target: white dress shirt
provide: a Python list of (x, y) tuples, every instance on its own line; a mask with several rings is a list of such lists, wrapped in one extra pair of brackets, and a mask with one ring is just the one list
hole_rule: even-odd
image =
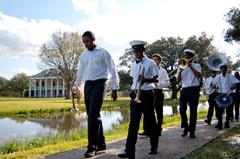
[(169, 77), (167, 72), (161, 65), (157, 66), (159, 67), (158, 72), (158, 80), (159, 80), (157, 84), (156, 85), (156, 89), (160, 89), (167, 88), (170, 84)]
[(213, 85), (217, 87), (218, 88), (218, 92), (221, 93), (230, 93), (232, 92), (231, 87), (235, 84), (239, 83), (239, 80), (232, 75), (228, 73), (227, 72), (225, 76), (221, 75), (223, 74), (218, 74), (215, 78), (213, 82)]
[[(193, 73), (189, 66), (187, 67), (183, 70), (182, 70), (181, 74), (182, 88), (185, 88), (193, 86), (199, 86), (200, 82), (199, 80)], [(191, 63), (192, 67), (200, 73), (202, 73), (201, 67), (200, 64), (195, 63)], [(180, 68), (178, 68), (177, 74), (179, 74), (180, 70)]]
[[(131, 88), (133, 90), (138, 89), (139, 85), (138, 79), (142, 72), (142, 69), (145, 68), (144, 75), (145, 78), (152, 78), (157, 75), (158, 75), (158, 69), (156, 63), (151, 59), (144, 55), (144, 58), (143, 56), (142, 61), (137, 64), (136, 62), (133, 62), (130, 69), (130, 76), (133, 77), (133, 82)], [(141, 90), (150, 90), (155, 88), (154, 83), (145, 83), (141, 86)]]
[(207, 78), (204, 84), (204, 87), (207, 88), (211, 88), (212, 86), (212, 82), (213, 84), (214, 77), (211, 76)]
[(107, 79), (109, 73), (111, 74), (111, 78), (112, 88), (114, 90), (119, 89), (119, 80), (117, 72), (113, 61), (110, 54), (104, 49), (99, 47), (95, 47), (92, 51), (88, 50), (86, 50), (81, 53), (79, 63), (75, 85), (80, 86), (81, 82), (84, 81), (92, 81), (100, 79)]

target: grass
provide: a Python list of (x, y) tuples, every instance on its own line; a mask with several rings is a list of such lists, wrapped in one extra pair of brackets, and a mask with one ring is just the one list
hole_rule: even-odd
[[(211, 142), (192, 152), (185, 156), (184, 159), (236, 159), (240, 157), (240, 145), (239, 141), (240, 139), (240, 125), (237, 125), (237, 126), (233, 128), (228, 130), (228, 131), (221, 135)], [(238, 143), (237, 145), (237, 141), (238, 139)]]
[[(13, 158), (32, 158), (52, 154), (58, 152), (70, 150), (76, 148), (83, 147), (87, 145), (87, 132), (86, 128), (81, 130), (75, 130), (69, 133), (60, 133), (54, 136), (46, 137), (39, 137), (29, 138), (24, 140), (14, 141), (4, 146), (0, 147), (0, 158), (6, 159)], [(0, 114), (5, 115), (24, 115), (22, 116), (31, 115), (35, 115), (40, 113), (44, 116), (50, 112), (61, 112), (62, 109), (68, 110), (72, 109), (71, 100), (59, 99), (44, 99), (46, 98), (41, 99), (37, 98), (38, 99), (26, 98), (22, 99), (18, 98), (0, 98)], [(123, 124), (114, 126), (113, 128), (105, 133), (106, 140), (110, 141), (123, 138), (127, 136), (128, 126), (128, 121), (125, 121)], [(123, 97), (119, 98), (117, 102), (112, 102), (108, 96), (103, 103), (103, 110), (108, 110), (129, 109), (129, 97)], [(163, 123), (163, 127), (166, 127), (180, 124), (180, 118), (179, 114), (174, 116), (164, 117)], [(178, 100), (164, 99), (164, 105), (167, 105), (177, 107), (178, 103)], [(207, 111), (206, 110), (198, 112), (198, 118), (205, 118)], [(81, 110), (84, 111), (84, 105), (85, 104), (81, 103)], [(6, 110), (3, 108), (9, 108)], [(143, 127), (140, 125), (140, 129)], [(27, 113), (20, 113), (25, 112)]]
[[(4, 116), (21, 115), (27, 116), (37, 114), (57, 113), (58, 112), (69, 112), (72, 108), (72, 100), (70, 99), (56, 98), (0, 98), (0, 116)], [(111, 97), (106, 97), (104, 100), (103, 107), (102, 105), (102, 110), (111, 110), (124, 109), (128, 109), (129, 107), (129, 97), (122, 97), (118, 98), (118, 100), (113, 102), (110, 98)], [(172, 99), (167, 99), (164, 101), (164, 105), (175, 106), (179, 105), (178, 104), (178, 100), (177, 99), (171, 100)], [(85, 106), (83, 98), (81, 98), (81, 102), (80, 111), (85, 111)]]
[[(22, 115), (38, 114), (47, 113), (65, 112), (69, 112), (72, 108), (72, 100), (70, 99), (56, 98), (0, 98), (0, 116)], [(118, 100), (114, 102), (113, 103), (109, 97), (107, 97), (104, 102), (102, 110), (107, 109), (105, 110), (118, 109), (127, 106), (129, 102), (129, 98), (125, 97), (122, 97)], [(83, 100), (81, 97), (81, 102), (80, 111), (85, 111), (85, 105)]]

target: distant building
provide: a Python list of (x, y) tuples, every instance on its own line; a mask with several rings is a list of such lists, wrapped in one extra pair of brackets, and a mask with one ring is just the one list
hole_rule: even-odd
[(66, 90), (65, 88), (65, 84), (62, 78), (59, 74), (59, 72), (55, 69), (48, 69), (50, 70), (45, 70), (41, 72), (38, 74), (31, 76), (29, 76), (29, 97), (50, 98), (53, 97), (65, 97)]

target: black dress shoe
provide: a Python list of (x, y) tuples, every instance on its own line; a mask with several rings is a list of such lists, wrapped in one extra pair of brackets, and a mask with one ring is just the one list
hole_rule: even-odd
[(95, 150), (89, 149), (84, 153), (84, 157), (87, 158), (93, 157), (94, 155)]
[(203, 121), (209, 125), (211, 125), (211, 121), (207, 119), (206, 119)]
[(157, 154), (157, 148), (153, 147), (155, 148), (152, 147), (149, 152), (148, 154), (150, 155), (154, 155)]
[(97, 151), (101, 151), (106, 150), (106, 144), (105, 143), (97, 146)]
[(225, 128), (230, 128), (229, 122), (225, 122), (224, 127)]
[(185, 128), (181, 136), (183, 137), (187, 136), (188, 132), (188, 128)]
[(222, 124), (218, 124), (214, 127), (220, 130), (224, 129), (223, 128)]
[(196, 138), (195, 133), (196, 132), (190, 132), (190, 136), (189, 137), (193, 139)]
[(135, 155), (134, 154), (130, 154), (126, 152), (125, 152), (118, 154), (119, 159), (120, 158), (124, 158), (135, 159)]

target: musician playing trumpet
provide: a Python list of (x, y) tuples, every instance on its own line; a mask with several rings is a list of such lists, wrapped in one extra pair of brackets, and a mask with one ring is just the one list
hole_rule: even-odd
[[(197, 109), (199, 101), (200, 91), (200, 81), (202, 74), (201, 68), (200, 64), (194, 63), (191, 62), (195, 59), (192, 58), (195, 57), (195, 51), (190, 49), (185, 49), (184, 51), (184, 55), (187, 60), (187, 67), (183, 69), (179, 67), (177, 72), (177, 76), (176, 79), (177, 83), (181, 82), (182, 86), (180, 94), (180, 100), (179, 98), (180, 104), (181, 125), (181, 128), (185, 128), (182, 134), (182, 138), (183, 137), (187, 136), (188, 132), (190, 132), (190, 138), (195, 138), (195, 133), (197, 117)], [(189, 105), (190, 109), (190, 121), (188, 124), (187, 113), (186, 115), (187, 108), (187, 104)]]
[[(224, 110), (226, 106), (226, 120), (224, 124), (224, 128), (230, 128), (229, 119), (230, 121), (232, 110), (233, 112), (232, 106), (233, 108), (233, 103), (231, 95), (233, 89), (234, 90), (237, 86), (237, 85), (239, 82), (239, 80), (235, 78), (232, 74), (228, 73), (227, 72), (227, 64), (224, 63), (220, 65), (220, 69), (221, 73), (216, 76), (213, 81), (213, 86), (217, 87), (218, 89), (218, 96), (224, 93), (225, 94), (226, 94), (225, 98), (227, 99), (221, 101), (224, 103), (222, 104), (226, 103), (225, 107), (220, 106), (216, 107), (216, 114), (218, 122), (218, 124), (214, 127), (222, 130), (223, 126), (222, 119), (222, 115), (224, 111)], [(218, 105), (218, 102), (217, 103)]]
[(207, 119), (203, 120), (209, 125), (211, 125), (212, 116), (213, 116), (214, 109), (218, 109), (215, 107), (217, 107), (215, 99), (217, 94), (216, 89), (217, 91), (217, 89), (213, 87), (213, 81), (217, 74), (217, 71), (213, 71), (213, 69), (211, 72), (211, 76), (207, 78), (204, 84), (205, 90), (206, 88), (206, 93), (208, 97), (208, 103), (209, 105), (208, 110)]
[[(144, 114), (144, 117), (148, 126), (150, 139), (150, 143), (151, 147), (149, 153), (150, 155), (157, 154), (159, 135), (158, 137), (157, 125), (154, 112), (154, 108), (153, 103), (154, 99), (154, 95), (153, 91), (154, 87), (154, 83), (158, 82), (157, 77), (158, 79), (158, 70), (157, 66), (153, 60), (148, 58), (144, 53), (145, 49), (146, 42), (137, 40), (129, 42), (132, 47), (136, 61), (133, 62), (130, 69), (130, 76), (134, 79), (131, 87), (132, 91), (130, 94), (131, 99), (130, 108), (130, 121), (129, 125), (125, 151), (122, 153), (118, 154), (118, 157), (123, 158), (128, 158), (135, 159), (135, 145), (137, 141), (138, 135), (139, 125), (142, 114)], [(142, 102), (135, 102), (136, 94), (140, 92), (139, 100)], [(138, 78), (141, 73), (143, 77)]]

